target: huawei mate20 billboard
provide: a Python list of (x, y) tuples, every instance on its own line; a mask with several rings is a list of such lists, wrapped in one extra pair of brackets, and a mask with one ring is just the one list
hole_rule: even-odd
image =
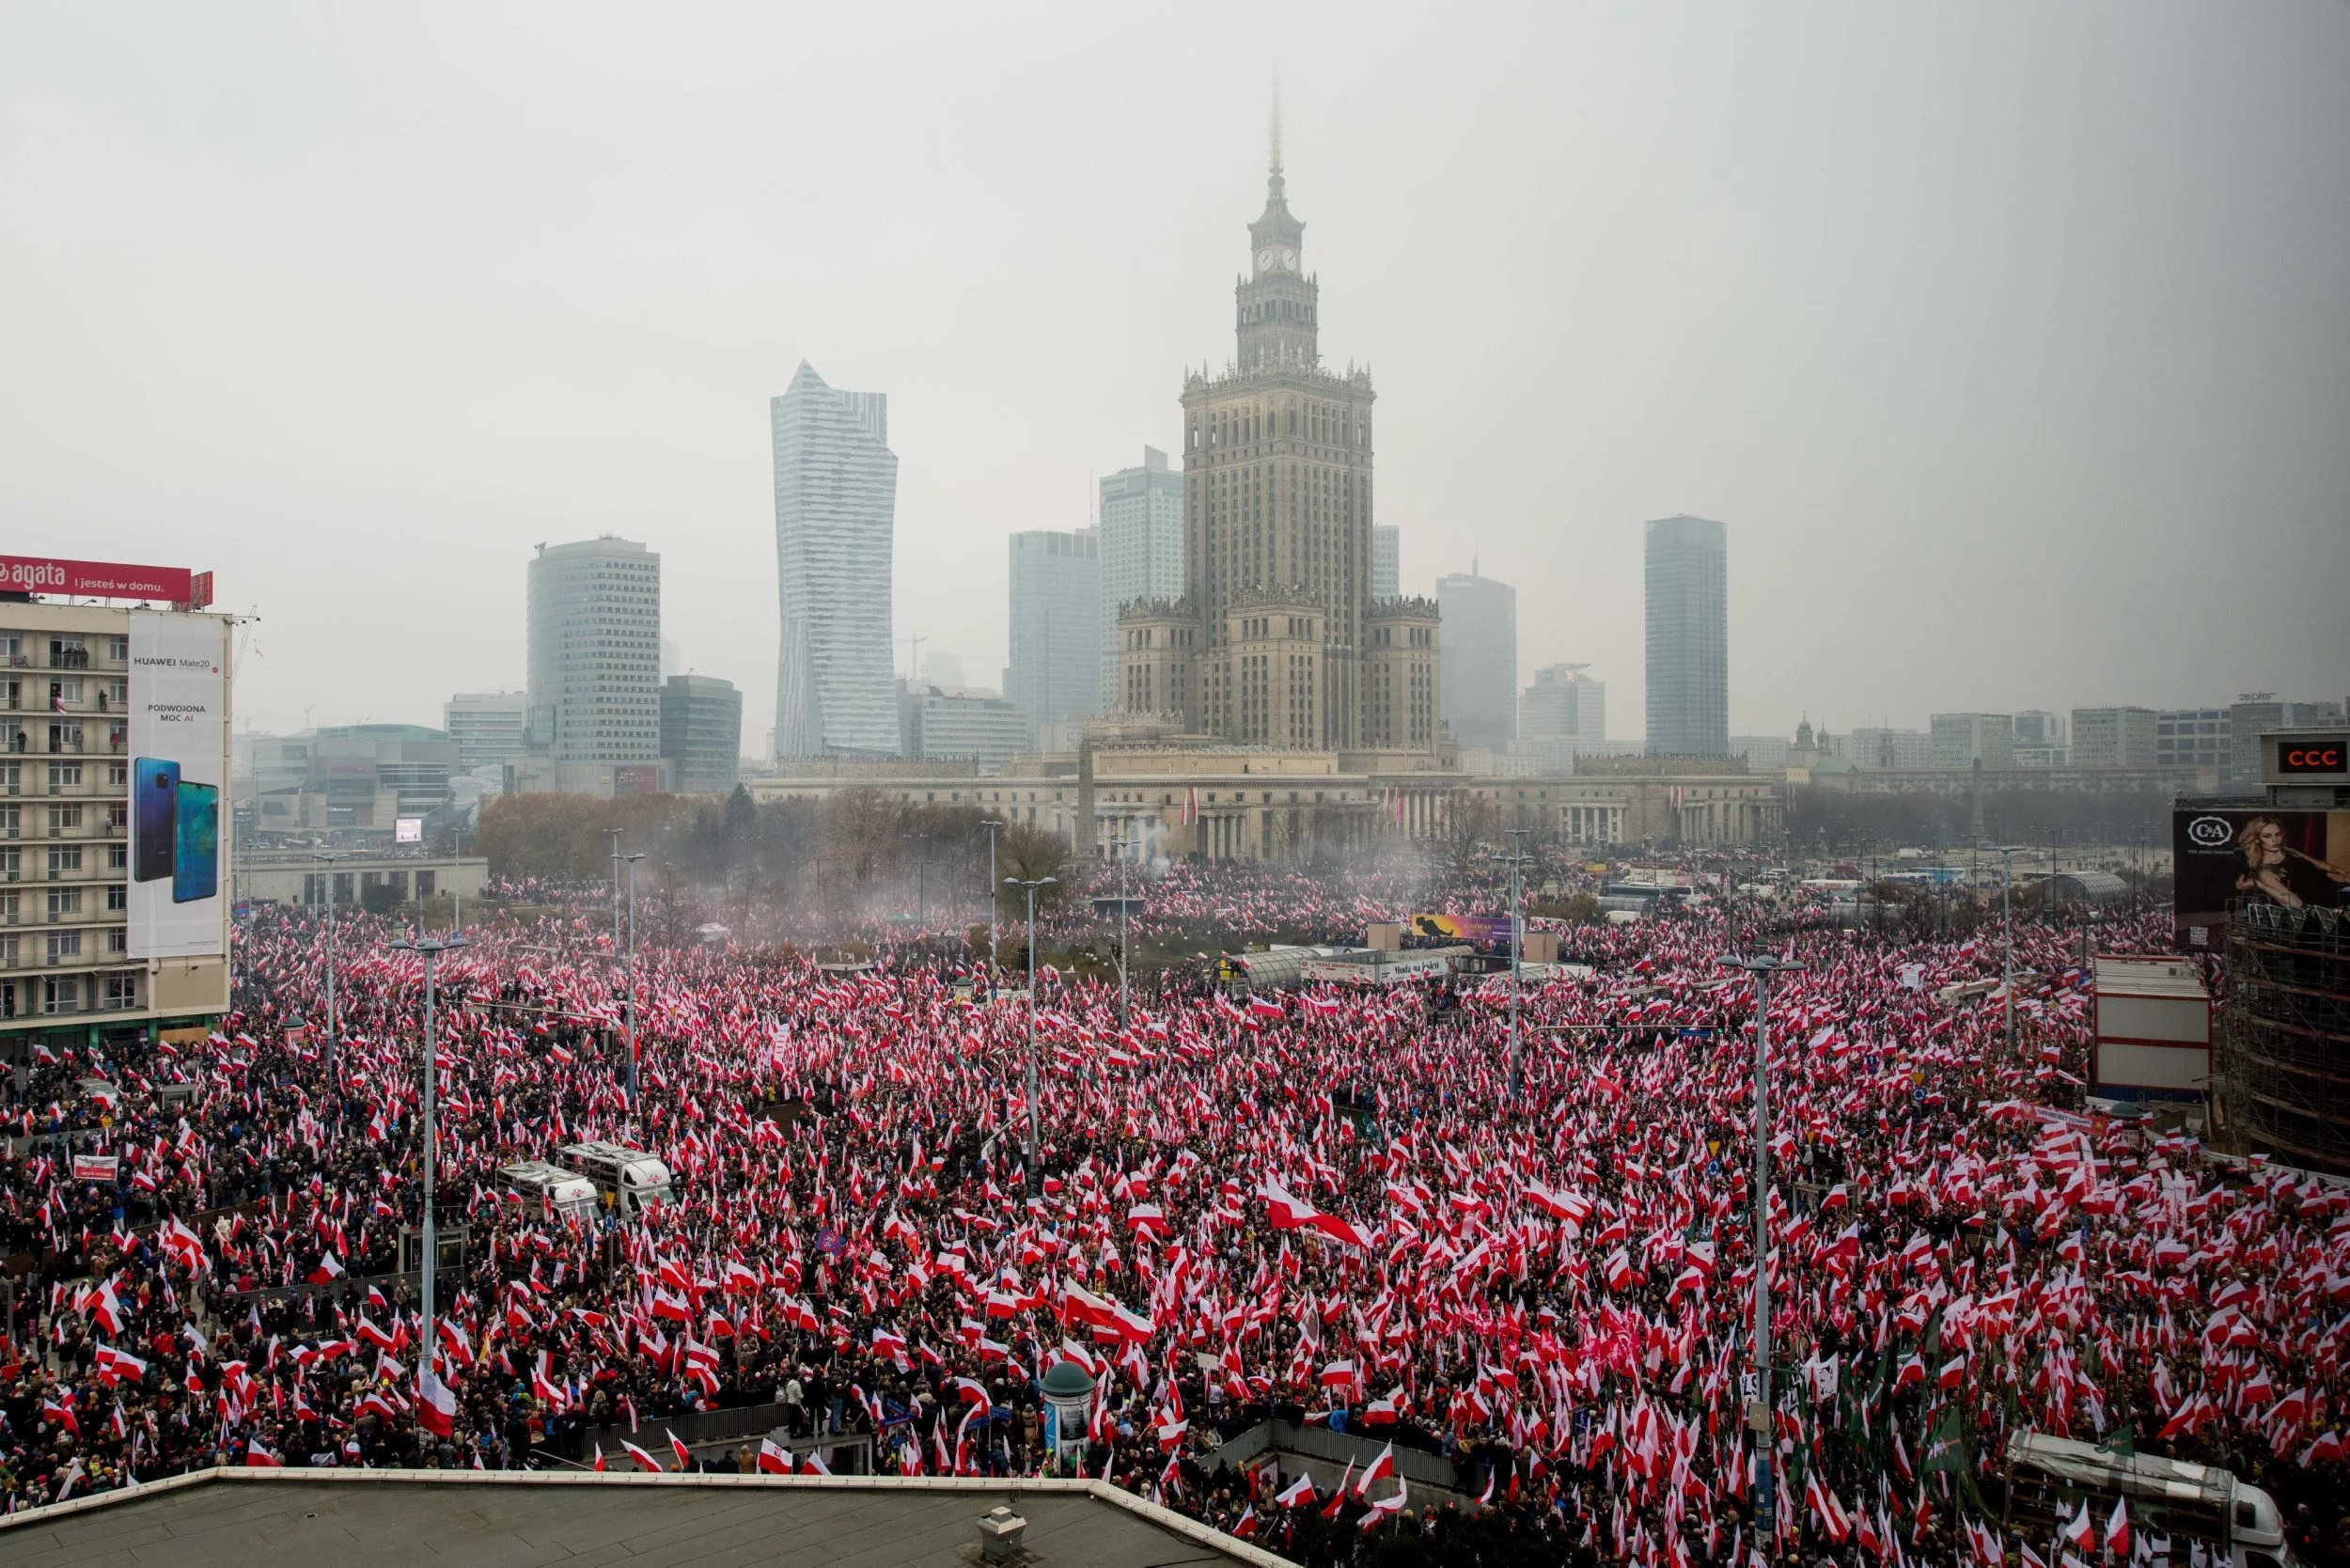
[(129, 947), (132, 957), (163, 958), (220, 954), (224, 949), (227, 860), (227, 622), (212, 617), (134, 612), (131, 617), (128, 746), (131, 756)]

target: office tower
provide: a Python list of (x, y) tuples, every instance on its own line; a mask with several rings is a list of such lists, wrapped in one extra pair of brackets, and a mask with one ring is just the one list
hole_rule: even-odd
[(2018, 745), (2046, 746), (2066, 745), (2068, 740), (2067, 721), (2065, 715), (2044, 710), (2022, 710), (2013, 714), (2014, 740)]
[(657, 760), (659, 741), (660, 557), (642, 544), (608, 535), (590, 541), (539, 548), (528, 568), (527, 685), (531, 747), (556, 762), (648, 762)]
[(1833, 756), (1851, 762), (1856, 771), (1931, 770), (1937, 765), (1936, 744), (1933, 733), (1888, 727), (1860, 727), (1829, 741), (1823, 736), (1823, 746)]
[(682, 793), (719, 793), (732, 791), (739, 776), (743, 696), (730, 681), (693, 674), (672, 675), (660, 689), (660, 756), (671, 765), (673, 790)]
[(1645, 524), (1646, 750), (1652, 755), (1719, 756), (1728, 754), (1727, 698), (1727, 550), (1725, 526), (1719, 522), (1682, 515)]
[(2217, 769), (2223, 777), (2229, 774), (2232, 765), (2231, 712), (2224, 707), (2186, 710), (2164, 710), (2157, 713), (2154, 765), (2162, 767), (2208, 767)]
[[(1151, 711), (1171, 714), (1185, 729), (1232, 742), (1320, 748), (1380, 745), (1370, 714), (1379, 711), (1378, 735), (1425, 733), (1433, 746), (1439, 693), (1411, 696), (1412, 670), (1439, 657), (1427, 602), (1371, 608), (1373, 387), (1367, 368), (1329, 369), (1319, 357), (1318, 282), (1302, 269), (1302, 223), (1288, 210), (1277, 119), (1264, 210), (1249, 227), (1252, 270), (1235, 287), (1236, 356), (1222, 372), (1195, 368), (1184, 379), (1184, 600), (1120, 611), (1120, 705), (1134, 708), (1147, 685)], [(1379, 699), (1369, 694), (1365, 662), (1383, 649), (1402, 684)]]
[(1018, 704), (992, 694), (949, 692), (932, 684), (913, 695), (909, 707), (910, 755), (929, 759), (974, 759), (981, 774), (997, 774), (1010, 758), (1029, 749), (1032, 725)]
[(2070, 766), (2095, 768), (2150, 768), (2156, 763), (2158, 713), (2151, 708), (2124, 706), (2099, 708), (2077, 708), (2071, 711), (2071, 741)]
[(1102, 579), (1098, 532), (1091, 528), (1070, 532), (1029, 530), (1010, 537), (1010, 663), (1007, 668), (1005, 696), (1026, 713), (1032, 730), (1097, 712), (1100, 676)]
[(1751, 773), (1777, 773), (1787, 767), (1793, 745), (1786, 735), (1734, 735), (1730, 738), (1731, 755), (1745, 759)]
[(779, 758), (896, 754), (900, 743), (894, 669), (891, 589), (896, 457), (887, 445), (886, 395), (831, 388), (804, 360), (786, 393), (771, 400), (781, 629), (775, 748)]
[(1118, 672), (1118, 613), (1127, 604), (1180, 601), (1183, 594), (1183, 477), (1170, 470), (1166, 452), (1145, 446), (1142, 465), (1112, 473), (1100, 480), (1099, 543), (1101, 591), (1100, 637), (1101, 656), (1100, 687), (1092, 711), (1104, 711), (1120, 706)]
[(2339, 725), (2344, 722), (2344, 705), (2337, 700), (2301, 701), (2279, 700), (2269, 692), (2242, 693), (2229, 710), (2230, 777), (2232, 782), (2249, 787), (2258, 785), (2262, 777), (2260, 735), (2275, 730)]
[(1595, 747), (1606, 742), (1605, 684), (1585, 675), (1586, 664), (1559, 664), (1535, 670), (1533, 683), (1524, 688), (1519, 706), (1519, 739), (1527, 743), (1571, 743), (1577, 746)]
[(1436, 597), (1447, 635), (1441, 672), (1443, 712), (1458, 746), (1505, 749), (1516, 736), (1516, 647), (1513, 588), (1481, 576), (1474, 569), (1468, 573), (1452, 573), (1437, 580)]
[(1400, 597), (1400, 525), (1377, 525), (1371, 529), (1372, 541), (1371, 594), (1374, 602)]
[(1969, 768), (1978, 760), (1985, 770), (2004, 770), (2013, 767), (2013, 718), (2010, 713), (1958, 713), (1930, 715), (1930, 731), (1934, 746), (1935, 766), (1946, 770)]
[(525, 752), (528, 699), (525, 692), (457, 693), (444, 703), (444, 729), (457, 747), (457, 768), (461, 772), (519, 760)]

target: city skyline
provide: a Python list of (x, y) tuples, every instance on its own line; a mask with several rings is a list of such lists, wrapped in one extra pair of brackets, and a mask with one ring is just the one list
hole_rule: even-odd
[[(210, 566), (246, 627), (240, 710), (257, 727), (434, 717), (448, 692), (520, 685), (525, 660), (506, 568), (536, 540), (619, 532), (657, 548), (695, 666), (742, 682), (752, 713), (773, 711), (774, 584), (745, 567), (773, 505), (756, 407), (804, 354), (849, 384), (889, 387), (903, 466), (894, 619), (992, 670), (1002, 662), (1003, 535), (1089, 522), (1094, 476), (1179, 438), (1171, 373), (1218, 337), (1230, 212), (1255, 183), (1266, 72), (1185, 39), (1112, 92), (1069, 68), (1126, 40), (1110, 19), (955, 25), (910, 62), (857, 18), (823, 22), (835, 71), (783, 68), (759, 27), (578, 28), (556, 63), (518, 26), (484, 25), (478, 80), (371, 19), (339, 19), (302, 44), (159, 11), (137, 29), (63, 10), (19, 15), (0, 89), (31, 128), (0, 150), (0, 260), (19, 374), (0, 396), (0, 500), (91, 557)], [(1642, 709), (1637, 524), (1679, 510), (1736, 519), (1731, 728), (1783, 734), (1801, 713), (1919, 725), (1934, 711), (2226, 703), (2248, 688), (2323, 698), (2346, 660), (2323, 588), (2350, 571), (2350, 455), (2325, 435), (2350, 418), (2350, 290), (2335, 171), (2308, 149), (2350, 145), (2350, 12), (2279, 8), (2226, 18), (2161, 4), (2016, 15), (1922, 7), (1867, 17), (1800, 4), (1738, 27), (1733, 50), (1670, 4), (1613, 21), (1580, 7), (1513, 13), (1534, 47), (1504, 62), (1374, 7), (1336, 36), (1299, 14), (1273, 18), (1262, 53), (1285, 58), (1291, 165), (1308, 172), (1334, 308), (1390, 394), (1379, 513), (1403, 528), (1401, 587), (1422, 592), (1473, 552), (1528, 599), (1521, 666), (1590, 660), (1632, 731)], [(773, 180), (750, 152), (854, 114), (872, 133), (802, 168), (791, 204), (751, 202)], [(339, 659), (352, 598), (321, 584), (373, 588), (401, 605), (401, 660)], [(1853, 631), (1922, 601), (1976, 613), (1852, 658)], [(961, 137), (976, 62), (1017, 105)], [(539, 102), (525, 118), (490, 86), (529, 57)], [(1574, 603), (1573, 645), (1543, 640), (1532, 605)], [(1435, 139), (1386, 112), (1402, 100), (1437, 111)], [(1083, 112), (1102, 130), (1073, 142), (1047, 128)], [(1473, 244), (1431, 213), (1480, 213)], [(1183, 120), (1133, 108), (1154, 97), (1186, 103)]]

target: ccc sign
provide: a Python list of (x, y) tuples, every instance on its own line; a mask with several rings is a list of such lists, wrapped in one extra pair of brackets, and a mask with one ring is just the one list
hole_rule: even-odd
[(2338, 774), (2345, 772), (2345, 744), (2340, 741), (2279, 743), (2278, 770), (2280, 775)]

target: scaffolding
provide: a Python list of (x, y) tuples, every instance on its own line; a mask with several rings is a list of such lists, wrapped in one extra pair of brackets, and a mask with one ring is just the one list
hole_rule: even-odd
[(2232, 1111), (2254, 1142), (2291, 1163), (2336, 1172), (2350, 1172), (2350, 913), (2317, 907), (2295, 909), (2264, 902), (2247, 902), (2232, 907), (2228, 939), (2227, 999), (2221, 1034), (2224, 1069)]

